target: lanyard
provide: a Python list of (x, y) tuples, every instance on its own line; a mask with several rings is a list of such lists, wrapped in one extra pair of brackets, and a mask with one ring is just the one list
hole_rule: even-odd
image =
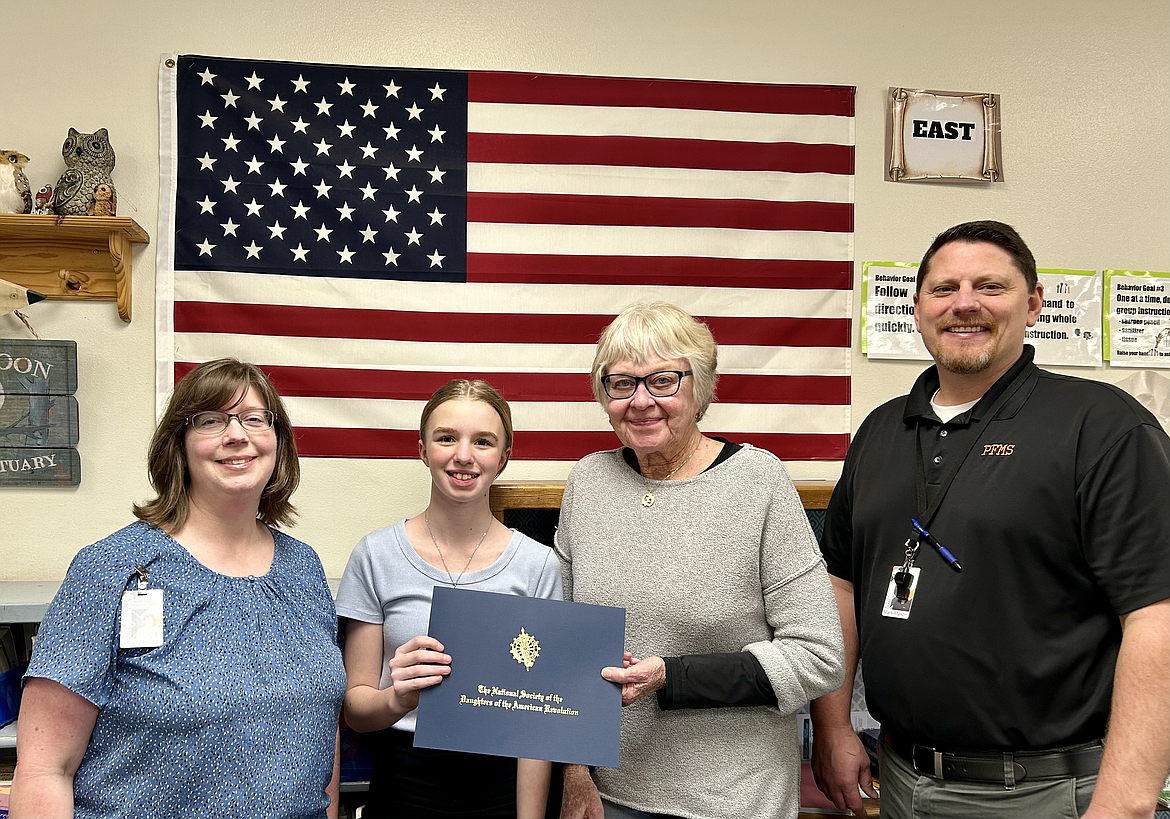
[(920, 424), (915, 425), (915, 469), (918, 518), (910, 519), (914, 531), (905, 543), (905, 561), (900, 569), (895, 568), (891, 581), (890, 596), (883, 611), (883, 616), (903, 618), (908, 617), (913, 593), (921, 570), (913, 566), (923, 539), (935, 550), (955, 572), (962, 572), (962, 566), (953, 554), (926, 530), (958, 472), (990, 422), (999, 410), (1017, 391), (1031, 374), (1031, 367), (1024, 366), (983, 414), (980, 421), (972, 428), (967, 449), (949, 467), (932, 502), (928, 506), (926, 496), (926, 480), (922, 449)]
[(1000, 408), (1010, 399), (1029, 377), (1033, 368), (1025, 366), (1008, 385), (1003, 392), (983, 414), (981, 419), (972, 430), (970, 442), (962, 457), (955, 460), (942, 480), (932, 502), (928, 506), (926, 498), (926, 479), (923, 459), (920, 426), (916, 425), (915, 452), (916, 486), (918, 520), (922, 527), (928, 527), (959, 470), (979, 440), (983, 432)]

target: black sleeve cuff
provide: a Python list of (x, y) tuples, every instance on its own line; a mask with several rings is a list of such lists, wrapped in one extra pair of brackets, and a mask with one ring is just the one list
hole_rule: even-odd
[(765, 671), (757, 658), (749, 652), (717, 653), (664, 658), (666, 673), (665, 686), (657, 692), (658, 705), (663, 711), (691, 708), (744, 707), (764, 705), (776, 706), (777, 700)]

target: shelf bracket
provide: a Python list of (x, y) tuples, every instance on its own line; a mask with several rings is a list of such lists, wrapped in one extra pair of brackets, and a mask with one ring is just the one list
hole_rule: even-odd
[(117, 310), (122, 321), (129, 323), (131, 319), (132, 247), (129, 237), (118, 231), (110, 230), (109, 235), (109, 250), (111, 257), (115, 281)]

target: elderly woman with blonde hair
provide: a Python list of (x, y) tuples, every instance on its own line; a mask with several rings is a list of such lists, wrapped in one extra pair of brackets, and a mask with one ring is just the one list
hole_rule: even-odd
[(620, 768), (566, 767), (563, 816), (644, 816), (648, 814), (713, 817), (796, 816), (799, 805), (799, 759), (794, 712), (811, 699), (840, 687), (844, 675), (843, 643), (830, 583), (800, 500), (780, 460), (768, 451), (704, 435), (698, 425), (712, 402), (716, 385), (717, 346), (708, 328), (675, 305), (637, 304), (623, 311), (601, 335), (592, 369), (593, 391), (623, 447), (586, 456), (574, 468), (567, 481), (556, 540), (567, 600), (626, 608), (626, 668), (603, 668), (602, 676), (622, 685), (623, 711)]

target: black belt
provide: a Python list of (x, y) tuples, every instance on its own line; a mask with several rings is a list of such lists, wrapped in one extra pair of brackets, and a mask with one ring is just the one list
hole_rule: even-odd
[(915, 744), (888, 732), (882, 735), (889, 747), (910, 763), (916, 772), (939, 779), (995, 783), (1009, 785), (1023, 781), (1047, 780), (1086, 776), (1096, 773), (1099, 767), (1102, 753), (1102, 743), (1095, 742), (1047, 751), (1001, 752), (950, 752)]

